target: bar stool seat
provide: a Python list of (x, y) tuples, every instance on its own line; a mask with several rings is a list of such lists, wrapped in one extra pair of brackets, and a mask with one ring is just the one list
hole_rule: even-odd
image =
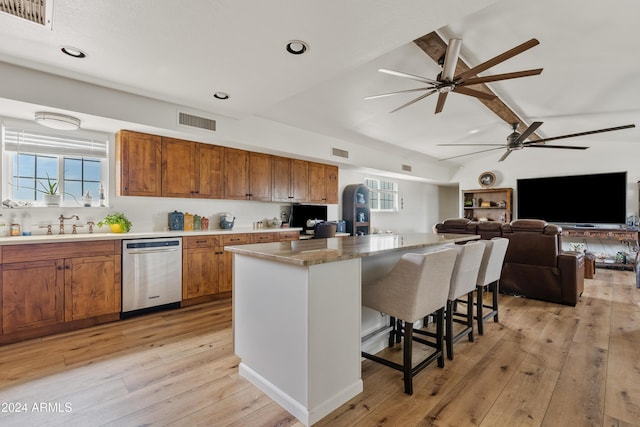
[[(510, 239), (497, 237), (490, 240), (484, 240), (480, 241), (486, 246), (484, 252), (477, 280), (476, 317), (479, 335), (484, 335), (484, 321), (492, 317), (495, 323), (499, 321), (498, 295), (499, 291), (499, 282), (501, 275), (504, 260)], [(486, 290), (492, 292), (492, 301), (491, 305), (484, 303), (484, 294)]]
[[(453, 270), (445, 314), (446, 318), (446, 339), (447, 357), (452, 361), (454, 357), (453, 344), (458, 341), (466, 335), (471, 343), (474, 339), (473, 330), (473, 293), (476, 289), (477, 279), (485, 247), (483, 243), (477, 241), (467, 243), (463, 245), (453, 245), (458, 254), (457, 259)], [(457, 311), (457, 302), (460, 298), (466, 305), (466, 313)], [(454, 323), (463, 324), (464, 328), (454, 334)]]
[[(405, 393), (411, 395), (413, 391), (413, 377), (432, 362), (437, 360), (439, 368), (444, 366), (443, 346), (444, 336), (444, 307), (446, 303), (453, 269), (458, 254), (454, 249), (448, 248), (424, 254), (404, 254), (399, 261), (389, 273), (377, 280), (363, 286), (363, 305), (387, 314), (399, 320), (403, 342), (403, 363), (401, 364), (363, 351), (361, 356), (403, 372)], [(435, 342), (414, 336), (413, 323), (432, 313), (436, 313), (436, 337)], [(413, 341), (419, 342), (434, 349), (427, 357), (412, 367), (412, 349)]]

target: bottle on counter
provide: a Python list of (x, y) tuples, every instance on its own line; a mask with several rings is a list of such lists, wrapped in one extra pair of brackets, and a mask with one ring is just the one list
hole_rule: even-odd
[(22, 215), (22, 219), (21, 234), (23, 236), (31, 236), (32, 232), (31, 227), (31, 217), (29, 212), (25, 211)]
[(10, 228), (9, 235), (12, 236), (20, 236), (21, 234), (21, 227), (15, 216), (16, 215), (11, 215), (10, 220)]

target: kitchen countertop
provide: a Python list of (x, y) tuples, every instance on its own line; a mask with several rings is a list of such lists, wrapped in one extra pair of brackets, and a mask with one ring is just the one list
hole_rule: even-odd
[(95, 240), (118, 240), (148, 238), (179, 237), (214, 235), (257, 233), (281, 232), (292, 231), (301, 231), (301, 228), (263, 228), (259, 229), (238, 227), (233, 229), (216, 229), (193, 231), (161, 231), (121, 233), (101, 232), (73, 234), (57, 234), (49, 235), (43, 234), (27, 236), (0, 237), (0, 246), (7, 245), (29, 244), (40, 243), (56, 243)]
[(392, 252), (403, 251), (439, 245), (479, 239), (479, 235), (458, 234), (409, 233), (389, 235), (385, 234), (362, 236), (292, 241), (273, 243), (263, 243), (238, 246), (225, 246), (225, 250), (238, 254), (250, 256), (278, 262), (306, 266), (377, 255)]

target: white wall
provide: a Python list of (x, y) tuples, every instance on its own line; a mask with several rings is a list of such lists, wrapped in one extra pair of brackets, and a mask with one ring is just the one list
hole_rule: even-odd
[[(588, 150), (583, 151), (552, 149), (526, 149), (512, 153), (504, 162), (496, 162), (500, 154), (494, 154), (467, 164), (455, 173), (452, 180), (459, 183), (461, 190), (480, 188), (477, 180), (479, 175), (485, 171), (493, 171), (497, 178), (496, 187), (514, 187), (514, 217), (516, 213), (515, 192), (517, 179), (524, 178), (571, 175), (627, 171), (627, 208), (628, 214), (638, 214), (638, 187), (637, 183), (640, 179), (640, 165), (637, 160), (640, 156), (640, 146), (635, 140), (624, 143), (609, 144), (605, 142), (596, 142), (588, 143), (584, 141), (580, 144), (590, 146)], [(607, 190), (594, 188), (592, 200), (585, 200), (584, 209), (588, 209), (591, 203), (607, 203)]]
[[(371, 223), (372, 231), (383, 233), (387, 231), (400, 232), (430, 232), (434, 224), (438, 222), (439, 216), (439, 186), (433, 184), (390, 178), (384, 178), (398, 182), (400, 202), (400, 208), (398, 212), (371, 212)], [(373, 173), (367, 173), (359, 170), (341, 169), (340, 174), (340, 189), (341, 195), (345, 185), (363, 183), (365, 177), (381, 178)]]

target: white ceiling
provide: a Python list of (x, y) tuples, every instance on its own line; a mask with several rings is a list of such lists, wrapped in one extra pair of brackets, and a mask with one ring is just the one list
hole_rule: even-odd
[[(474, 98), (451, 93), (442, 113), (435, 115), (435, 95), (394, 113), (388, 112), (416, 96), (411, 94), (364, 101), (365, 96), (421, 86), (407, 80), (377, 72), (382, 67), (435, 79), (440, 69), (412, 40), (435, 30), (445, 39), (456, 37), (463, 39), (461, 56), (471, 67), (535, 37), (541, 44), (485, 72), (490, 74), (544, 67), (542, 75), (489, 84), (492, 90), (526, 122), (543, 121), (539, 136), (550, 137), (638, 122), (640, 107), (640, 24), (640, 4), (635, 0), (452, 0), (444, 3), (431, 0), (406, 0), (398, 3), (381, 0), (280, 0), (273, 2), (261, 0), (133, 0), (55, 0), (52, 30), (0, 13), (0, 61), (24, 66), (235, 118), (257, 116), (361, 144), (392, 144), (440, 159), (477, 150), (471, 147), (439, 147), (438, 143), (503, 143), (511, 128)], [(624, 144), (639, 139), (639, 128), (557, 141), (562, 145)], [(311, 48), (304, 56), (293, 56), (284, 51), (287, 40), (304, 39)], [(74, 46), (88, 53), (85, 59), (74, 59), (60, 53), (61, 46)], [(221, 102), (212, 96), (215, 91), (229, 92), (231, 99)], [(459, 164), (479, 156), (464, 156), (454, 161)], [(480, 155), (500, 158), (502, 150)]]

